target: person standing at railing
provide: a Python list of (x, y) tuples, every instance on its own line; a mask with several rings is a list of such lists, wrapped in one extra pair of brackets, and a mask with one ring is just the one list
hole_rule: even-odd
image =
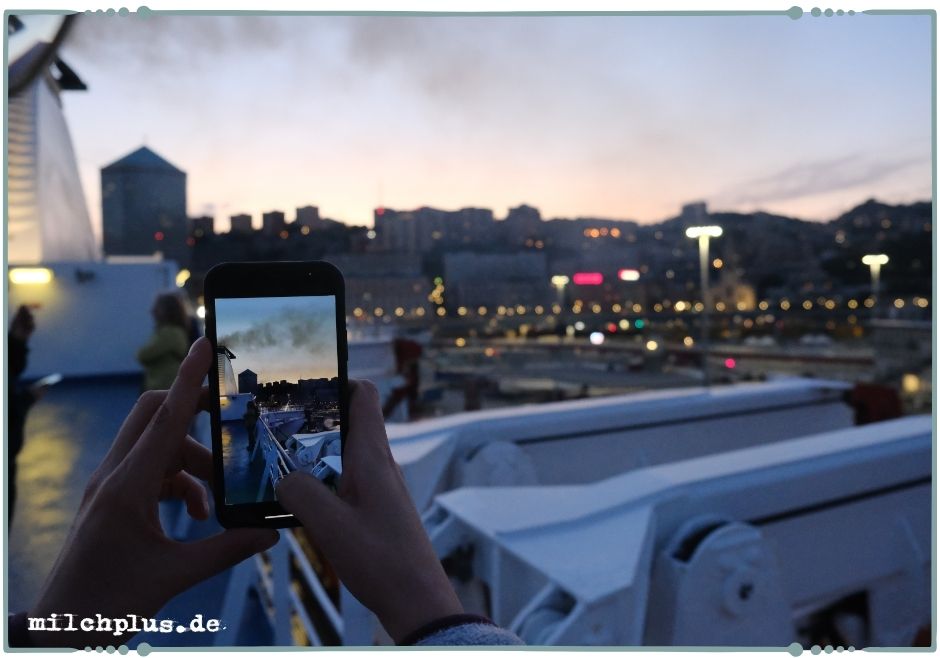
[[(145, 392), (128, 416), (108, 452), (87, 485), (75, 523), (33, 608), (8, 617), (8, 644), (14, 647), (43, 646), (74, 647), (117, 645), (128, 640), (131, 634), (102, 631), (29, 630), (28, 619), (67, 615), (79, 620), (89, 618), (127, 619), (131, 614), (150, 619), (175, 595), (275, 544), (280, 536), (274, 529), (231, 529), (191, 543), (172, 541), (153, 520), (158, 501), (166, 495), (182, 499), (191, 517), (204, 520), (209, 517), (208, 495), (200, 480), (212, 479), (212, 453), (186, 434), (193, 416), (209, 399), (201, 384), (214, 359), (211, 345), (204, 337), (193, 345), (169, 391)], [(344, 469), (336, 494), (310, 475), (295, 471), (280, 481), (276, 490), (281, 503), (303, 522), (306, 532), (316, 542), (351, 593), (374, 612), (397, 644), (434, 645), (499, 645), (522, 644), (518, 637), (481, 617), (465, 613), (431, 545), (388, 445), (377, 391), (370, 382), (351, 382), (348, 442), (344, 451)]]
[(257, 438), (257, 427), (260, 415), (256, 403), (251, 399), (246, 406), (246, 411), (243, 418), (248, 438), (248, 443), (247, 450), (253, 453)]

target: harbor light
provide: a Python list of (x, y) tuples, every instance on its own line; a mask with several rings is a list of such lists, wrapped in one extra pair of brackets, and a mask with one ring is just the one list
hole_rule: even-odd
[(686, 228), (686, 236), (691, 239), (719, 237), (723, 234), (723, 229), (719, 226), (698, 226)]
[(598, 346), (603, 344), (605, 340), (605, 335), (601, 332), (595, 331), (590, 334), (589, 339), (592, 345)]
[(598, 272), (581, 272), (574, 274), (573, 281), (575, 285), (584, 286), (592, 286), (601, 285), (603, 282), (603, 274)]
[(175, 280), (177, 287), (182, 288), (185, 286), (186, 282), (190, 279), (191, 275), (190, 271), (184, 268), (179, 271), (176, 276)]
[[(694, 226), (686, 228), (686, 236), (691, 239), (697, 239), (699, 248), (700, 285), (703, 305), (703, 311), (701, 315), (701, 339), (703, 382), (706, 387), (710, 385), (709, 360), (710, 337), (709, 322), (709, 315), (711, 308), (711, 292), (709, 282), (709, 242), (711, 238), (719, 238), (723, 232), (721, 226), (707, 225), (705, 226)], [(723, 307), (717, 310), (724, 311)], [(715, 266), (720, 267), (716, 261)]]
[(889, 257), (885, 254), (867, 254), (862, 257), (862, 263), (870, 267), (871, 283), (871, 296), (874, 300), (875, 305), (879, 297), (879, 289), (881, 268), (889, 262)]
[(863, 264), (873, 267), (879, 267), (888, 263), (890, 258), (884, 254), (870, 254), (862, 257)]
[(11, 283), (18, 285), (40, 285), (50, 283), (53, 277), (52, 271), (47, 268), (22, 268), (19, 267), (10, 269), (8, 276)]

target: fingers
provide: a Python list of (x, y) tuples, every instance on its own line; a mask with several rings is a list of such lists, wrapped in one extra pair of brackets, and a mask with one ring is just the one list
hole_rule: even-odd
[(187, 511), (192, 518), (199, 520), (206, 520), (209, 516), (208, 496), (204, 485), (197, 479), (188, 473), (181, 471), (169, 478), (165, 485), (162, 498), (170, 497), (182, 500), (186, 505)]
[(180, 579), (178, 590), (186, 589), (204, 580), (233, 566), (259, 552), (270, 548), (278, 542), (279, 534), (275, 529), (231, 529), (199, 541), (178, 545), (182, 555), (174, 575)]
[(381, 406), (380, 396), (375, 386), (367, 380), (352, 380), (350, 383), (349, 428), (346, 445), (343, 452), (344, 472), (351, 471), (355, 473), (357, 478), (369, 478), (387, 470), (393, 460), (390, 451)]
[(202, 382), (212, 362), (212, 350), (210, 342), (204, 338), (200, 338), (193, 345), (189, 353), (180, 366), (176, 379), (141, 436), (128, 455), (132, 471), (152, 484), (162, 479), (185, 439), (187, 429), (196, 411), (202, 392)]
[(121, 462), (139, 438), (150, 422), (154, 414), (166, 398), (167, 391), (159, 390), (145, 392), (140, 396), (119, 430), (111, 448), (105, 458), (103, 466), (108, 465), (106, 469), (109, 473), (117, 464)]
[(295, 471), (280, 480), (276, 488), (276, 497), (281, 506), (300, 520), (308, 533), (317, 543), (322, 543), (322, 538), (344, 532), (343, 521), (346, 514), (346, 504), (339, 497), (316, 478), (306, 473)]
[[(140, 396), (119, 430), (110, 450), (102, 464), (105, 474), (109, 473), (117, 464), (121, 462), (140, 437), (152, 419), (154, 414), (167, 397), (168, 391), (162, 390), (146, 391)], [(211, 397), (208, 387), (203, 387), (200, 395), (198, 409), (204, 411), (208, 411)], [(211, 474), (211, 463), (206, 475), (187, 469), (203, 479), (208, 480)]]
[(212, 483), (213, 475), (213, 464), (211, 451), (192, 437), (187, 435), (179, 452), (177, 461), (170, 466), (166, 474), (167, 478), (178, 471), (185, 471), (206, 482)]

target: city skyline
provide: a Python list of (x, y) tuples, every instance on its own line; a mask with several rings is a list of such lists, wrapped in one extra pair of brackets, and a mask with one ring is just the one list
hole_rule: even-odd
[(63, 97), (93, 222), (100, 235), (99, 167), (145, 143), (189, 174), (189, 215), (215, 214), (219, 230), (227, 230), (228, 216), (245, 211), (257, 219), (265, 211), (316, 204), (324, 217), (371, 226), (373, 207), (489, 207), (499, 216), (520, 202), (536, 205), (546, 217), (596, 216), (650, 223), (675, 215), (683, 202), (702, 199), (718, 210), (761, 210), (808, 219), (830, 219), (870, 196), (900, 204), (931, 197), (930, 17), (858, 15), (818, 19), (806, 14), (798, 21), (785, 17), (282, 17), (84, 16), (62, 54), (88, 83), (89, 91)]

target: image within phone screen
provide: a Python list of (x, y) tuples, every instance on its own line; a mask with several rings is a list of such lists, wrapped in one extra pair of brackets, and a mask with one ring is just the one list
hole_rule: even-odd
[(280, 478), (295, 470), (303, 470), (333, 487), (342, 471), (341, 450), (341, 382), (337, 350), (336, 298), (331, 295), (312, 296), (215, 298), (216, 350), (222, 459), (225, 505), (237, 505), (276, 502), (275, 487)]

